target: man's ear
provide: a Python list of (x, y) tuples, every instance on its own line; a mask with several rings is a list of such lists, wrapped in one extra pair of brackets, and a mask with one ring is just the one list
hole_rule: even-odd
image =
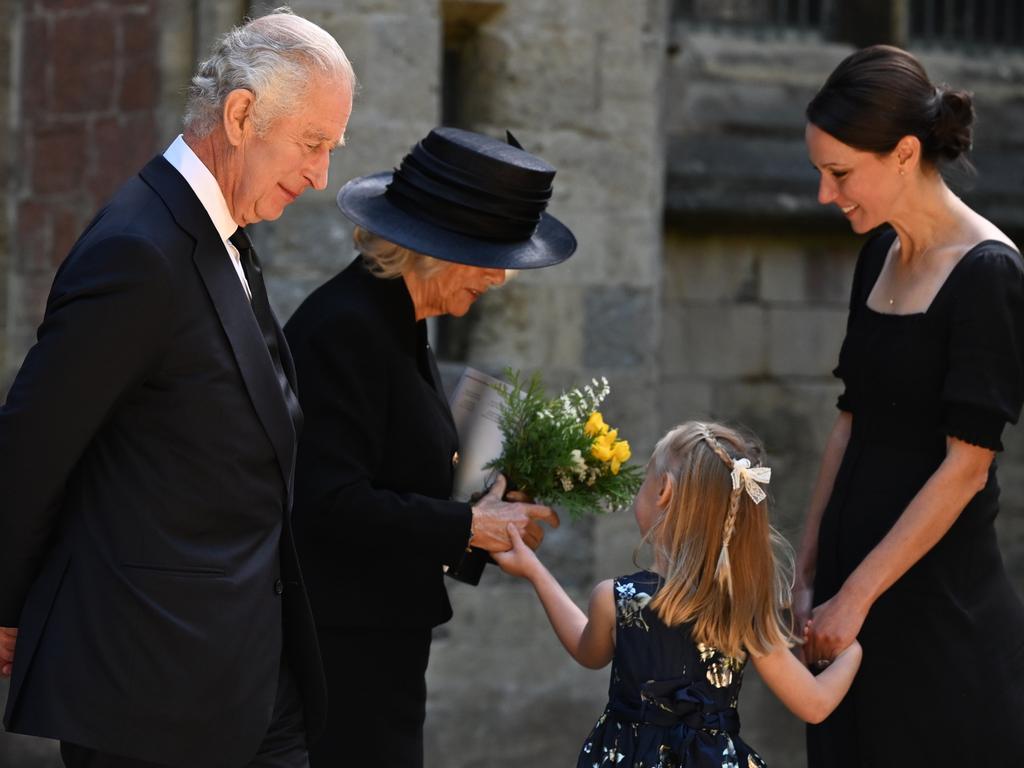
[(247, 133), (251, 130), (252, 120), (252, 112), (255, 100), (254, 94), (246, 89), (235, 89), (228, 94), (225, 100), (223, 111), (223, 126), (230, 146), (239, 146)]

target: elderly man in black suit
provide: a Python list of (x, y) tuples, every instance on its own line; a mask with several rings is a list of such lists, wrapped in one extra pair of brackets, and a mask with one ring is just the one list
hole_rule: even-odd
[(289, 350), (268, 303), (260, 269), (244, 226), (277, 218), (306, 188), (325, 189), (331, 150), (342, 143), (351, 108), (354, 73), (343, 51), (329, 33), (284, 10), (249, 22), (225, 35), (193, 80), (183, 135), (123, 186), (83, 233), (57, 273), (38, 335), (0, 412), (0, 620), (4, 640), (0, 673), (13, 674), (4, 723), (12, 731), (60, 739), (65, 764), (92, 768), (158, 766), (306, 766), (306, 736), (322, 724), (326, 695), (313, 626), (288, 521), (300, 417)]

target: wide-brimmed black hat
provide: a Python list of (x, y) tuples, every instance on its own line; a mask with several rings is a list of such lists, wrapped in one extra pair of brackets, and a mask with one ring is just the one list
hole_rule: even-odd
[(571, 230), (545, 211), (551, 195), (555, 168), (515, 145), (472, 132), (448, 127), (435, 128), (409, 152), (395, 172), (383, 172), (352, 179), (343, 186), (337, 196), (338, 207), (353, 222), (384, 239), (417, 252), (444, 260), (480, 267), (526, 269), (554, 265), (570, 257), (577, 245)]

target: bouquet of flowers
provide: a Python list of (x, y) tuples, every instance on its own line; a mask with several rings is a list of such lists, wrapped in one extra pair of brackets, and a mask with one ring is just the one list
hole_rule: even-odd
[(520, 490), (540, 502), (565, 508), (576, 518), (586, 512), (606, 512), (625, 508), (630, 504), (642, 481), (642, 469), (626, 464), (631, 455), (628, 441), (619, 439), (618, 431), (606, 424), (598, 407), (611, 391), (607, 379), (595, 380), (582, 388), (570, 390), (553, 399), (547, 398), (537, 374), (524, 383), (518, 371), (506, 369), (507, 386), (501, 387), (502, 401), (499, 423), (503, 438), (503, 453), (487, 465), (505, 475), (511, 489)]

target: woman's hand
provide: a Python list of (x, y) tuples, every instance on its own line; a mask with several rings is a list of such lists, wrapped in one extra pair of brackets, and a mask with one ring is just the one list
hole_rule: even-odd
[(508, 524), (507, 529), (509, 537), (512, 543), (512, 547), (509, 551), (492, 553), (492, 557), (504, 572), (514, 576), (531, 579), (538, 573), (542, 565), (535, 553), (523, 540), (514, 524)]
[(867, 615), (868, 607), (849, 598), (841, 589), (836, 595), (820, 605), (814, 608), (812, 621), (807, 643), (804, 650), (805, 662), (811, 665), (823, 660), (831, 661), (854, 642), (862, 627)]
[(546, 506), (519, 501), (503, 502), (507, 480), (500, 474), (496, 481), (485, 496), (474, 506), (470, 546), (481, 548), (493, 553), (507, 551), (512, 547), (507, 526), (514, 526), (525, 544), (535, 550), (540, 544), (545, 533), (537, 521), (544, 520), (554, 527), (559, 526), (559, 519), (554, 510)]

